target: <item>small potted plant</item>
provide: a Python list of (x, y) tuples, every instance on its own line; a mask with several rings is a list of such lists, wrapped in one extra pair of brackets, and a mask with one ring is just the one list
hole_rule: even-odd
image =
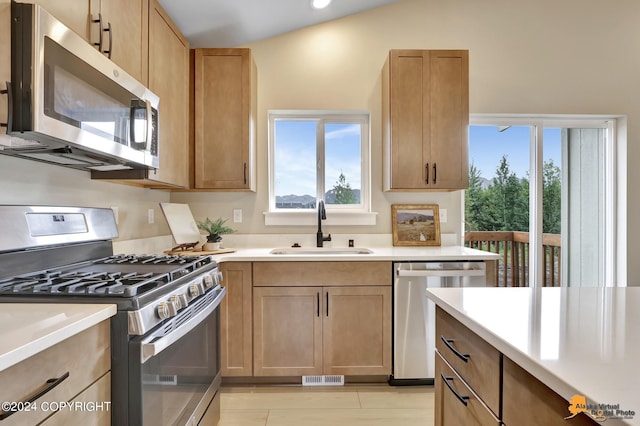
[(235, 233), (235, 230), (225, 225), (225, 224), (228, 219), (219, 218), (212, 220), (207, 217), (204, 221), (198, 221), (197, 224), (198, 228), (207, 232), (208, 232), (207, 241), (204, 245), (204, 250), (210, 251), (220, 249), (222, 237), (223, 234)]

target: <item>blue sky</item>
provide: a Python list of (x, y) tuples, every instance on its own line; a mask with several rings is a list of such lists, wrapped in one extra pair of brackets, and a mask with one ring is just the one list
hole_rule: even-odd
[[(471, 125), (469, 132), (469, 161), (481, 171), (480, 175), (485, 178), (490, 179), (495, 176), (495, 172), (503, 155), (507, 155), (507, 159), (511, 170), (519, 177), (526, 177), (529, 170), (529, 156), (530, 126), (513, 126), (502, 132), (498, 132), (498, 126), (485, 126)], [(561, 166), (560, 128), (545, 128), (543, 132), (544, 143), (543, 148), (543, 160), (553, 159), (555, 166)]]
[[(276, 195), (280, 196), (292, 194), (316, 196), (316, 120), (276, 120), (275, 125), (276, 142), (275, 151), (275, 187)], [(361, 189), (360, 138), (360, 125), (351, 123), (327, 123), (325, 127), (325, 190), (331, 189), (337, 181), (342, 172), (353, 189)]]

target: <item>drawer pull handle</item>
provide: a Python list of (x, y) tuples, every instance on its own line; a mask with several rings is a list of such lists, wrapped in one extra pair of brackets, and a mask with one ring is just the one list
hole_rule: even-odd
[(448, 339), (443, 336), (441, 336), (442, 341), (443, 341), (448, 348), (457, 356), (466, 363), (469, 361), (470, 354), (463, 354), (458, 351), (452, 344), (454, 341), (454, 339)]
[[(69, 372), (67, 372), (58, 378), (48, 379), (44, 385), (40, 389), (36, 391), (30, 396), (21, 403), (28, 405), (34, 402), (41, 397), (50, 391), (69, 377)], [(15, 413), (19, 411), (18, 406), (21, 404), (17, 403), (15, 409), (11, 409), (7, 411), (0, 411), (0, 421), (5, 419)]]
[(443, 374), (445, 373), (441, 373), (441, 377), (444, 382), (451, 391), (456, 397), (463, 405), (467, 406), (468, 402), (470, 398), (469, 396), (460, 395), (453, 387), (449, 382), (454, 380), (454, 377), (448, 377)]

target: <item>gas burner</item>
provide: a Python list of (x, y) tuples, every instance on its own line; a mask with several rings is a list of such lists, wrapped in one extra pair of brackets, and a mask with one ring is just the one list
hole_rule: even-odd
[(112, 256), (102, 261), (99, 261), (95, 263), (114, 264), (184, 264), (189, 263), (192, 259), (175, 255), (121, 255)]
[(140, 274), (135, 272), (126, 273), (120, 272), (93, 272), (73, 271), (69, 272), (55, 271), (15, 277), (0, 282), (0, 293), (25, 294), (44, 294), (102, 296), (133, 297), (143, 293), (167, 284), (171, 277), (167, 274), (157, 274), (150, 272)]

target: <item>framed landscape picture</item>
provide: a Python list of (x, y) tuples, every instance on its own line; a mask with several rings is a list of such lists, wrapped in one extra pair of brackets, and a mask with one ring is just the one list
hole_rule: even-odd
[(440, 235), (440, 229), (439, 210), (438, 205), (432, 204), (395, 204), (391, 206), (392, 208), (392, 220), (393, 246), (438, 246), (441, 244)]

